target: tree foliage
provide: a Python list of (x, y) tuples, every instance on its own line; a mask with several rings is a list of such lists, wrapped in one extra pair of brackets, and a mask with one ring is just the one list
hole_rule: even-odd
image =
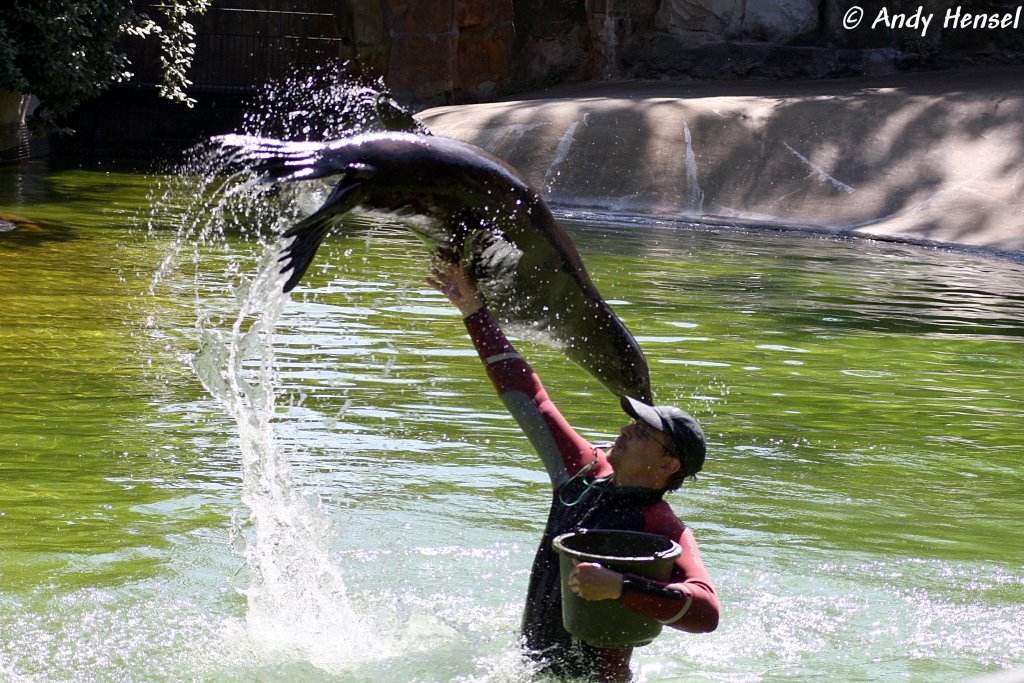
[(129, 0), (5, 0), (6, 5), (0, 12), (0, 89), (36, 95), (40, 103), (29, 123), (36, 129), (59, 130), (59, 120), (83, 101), (96, 96), (111, 85), (132, 78), (130, 60), (120, 48), (121, 39), (126, 36), (159, 40), (162, 81), (159, 90), (161, 96), (190, 105), (195, 102), (186, 94), (188, 72), (194, 52), (194, 28), (187, 18), (205, 12), (211, 0), (168, 0), (151, 6), (152, 13), (138, 11)]

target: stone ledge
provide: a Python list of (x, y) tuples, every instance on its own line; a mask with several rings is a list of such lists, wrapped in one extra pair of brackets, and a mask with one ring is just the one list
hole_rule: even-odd
[(508, 101), (437, 108), (422, 112), (418, 117), (436, 134), (469, 141), (491, 151), (520, 169), (553, 205), (637, 213), (708, 222), (727, 221), (814, 230), (930, 244), (963, 245), (1024, 256), (1024, 67), (990, 67), (982, 69), (822, 81), (699, 82), (637, 81), (586, 84), (559, 88)]

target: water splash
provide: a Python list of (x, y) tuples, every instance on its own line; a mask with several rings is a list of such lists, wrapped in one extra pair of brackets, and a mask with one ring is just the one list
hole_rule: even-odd
[(294, 140), (329, 140), (365, 133), (393, 130), (427, 133), (426, 129), (390, 97), (382, 79), (355, 78), (341, 69), (320, 67), (311, 72), (298, 72), (287, 78), (270, 84), (260, 91), (254, 103), (246, 113), (242, 133), (260, 137)]
[(782, 142), (788, 151), (810, 170), (808, 177), (815, 176), (821, 185), (827, 183), (838, 191), (847, 194), (853, 193), (856, 189), (833, 177), (820, 166), (816, 164), (785, 142)]
[[(199, 349), (187, 358), (204, 388), (236, 422), (242, 474), (241, 508), (234, 518), (231, 541), (245, 562), (236, 579), (247, 603), (243, 639), (261, 659), (304, 662), (324, 671), (338, 671), (397, 655), (403, 644), (367, 622), (366, 614), (353, 607), (339, 560), (332, 555), (335, 522), (314, 489), (300, 486), (292, 465), (293, 456), (276, 430), (281, 387), (274, 347), (274, 330), (290, 297), (281, 290), (286, 279), (277, 260), (283, 243), (278, 236), (300, 215), (309, 213), (324, 200), (324, 189), (312, 184), (268, 190), (254, 183), (252, 174), (244, 169), (229, 174), (209, 145), (199, 145), (155, 202), (161, 212), (175, 215), (176, 238), (149, 286), (152, 294), (188, 286), (172, 275), (191, 270)], [(246, 119), (244, 133), (266, 136), (272, 134), (294, 139), (336, 137), (384, 128), (381, 105), (387, 96), (365, 84), (346, 82), (343, 75), (320, 71), (306, 78), (295, 77), (265, 88), (259, 106)], [(150, 220), (150, 231), (162, 229), (163, 217)], [(182, 345), (195, 346), (194, 340), (180, 340)]]
[(567, 129), (560, 139), (556, 149), (554, 157), (548, 169), (542, 182), (542, 186), (549, 195), (553, 191), (554, 184), (561, 172), (560, 167), (565, 162), (574, 143), (576, 131), (581, 122), (584, 126), (588, 125), (589, 113), (584, 113), (583, 117), (574, 121)]
[(688, 214), (699, 216), (703, 214), (704, 191), (699, 187), (696, 158), (692, 145), (691, 133), (686, 121), (684, 121), (685, 168), (686, 178), (686, 191), (684, 209)]
[[(323, 202), (325, 189), (309, 182), (302, 187), (267, 187), (254, 184), (255, 175), (245, 169), (228, 172), (212, 142), (197, 145), (186, 153), (183, 161), (167, 175), (168, 180), (154, 192), (152, 204), (160, 209), (149, 221), (149, 231), (161, 228), (162, 216), (175, 215), (176, 240), (153, 278), (150, 292), (154, 293), (168, 273), (184, 265), (196, 264), (201, 260), (200, 247), (222, 246), (227, 235), (239, 235), (257, 248), (251, 254), (255, 257), (300, 216), (307, 215)], [(394, 129), (425, 132), (421, 125), (389, 96), (382, 82), (354, 79), (342, 67), (337, 69), (319, 68), (311, 72), (298, 72), (282, 80), (268, 83), (259, 91), (244, 117), (240, 134), (300, 141), (334, 139), (364, 133)], [(238, 272), (230, 269), (223, 274), (233, 278)]]

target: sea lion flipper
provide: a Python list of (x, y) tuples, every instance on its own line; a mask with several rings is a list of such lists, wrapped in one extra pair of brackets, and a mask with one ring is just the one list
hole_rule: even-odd
[(297, 285), (310, 265), (320, 245), (334, 224), (335, 218), (349, 210), (356, 202), (356, 198), (363, 181), (359, 179), (346, 179), (341, 182), (319, 209), (284, 233), (284, 237), (292, 237), (292, 241), (283, 250), (278, 262), (283, 263), (280, 273), (292, 272), (283, 287), (283, 291), (289, 292)]
[(283, 292), (290, 292), (302, 278), (312, 261), (320, 244), (326, 236), (330, 228), (330, 218), (321, 212), (317, 212), (294, 227), (288, 234), (293, 236), (292, 241), (283, 249), (279, 262), (283, 263), (280, 273), (291, 271), (289, 278), (283, 286)]

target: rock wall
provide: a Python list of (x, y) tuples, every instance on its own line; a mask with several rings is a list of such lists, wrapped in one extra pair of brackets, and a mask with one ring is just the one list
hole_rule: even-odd
[(514, 0), (516, 39), (514, 50), (512, 87), (516, 92), (567, 81), (583, 80), (590, 77), (589, 55), (590, 51), (590, 35), (587, 23), (587, 12), (582, 0)]
[(521, 171), (547, 200), (558, 206), (724, 224), (759, 224), (928, 243), (966, 244), (1024, 255), (1024, 232), (1019, 221), (1024, 205), (1024, 68), (1012, 66), (843, 80), (679, 83), (666, 81), (592, 83), (558, 87), (527, 99), (434, 108), (418, 115), (433, 133), (474, 143), (504, 159)]
[(679, 37), (689, 45), (726, 40), (758, 40), (781, 44), (787, 44), (799, 37), (812, 34), (818, 27), (820, 0), (762, 0), (752, 3), (741, 0), (663, 0), (658, 10), (655, 24), (657, 29)]
[[(944, 0), (215, 0), (208, 14), (197, 20), (197, 52), (190, 77), (198, 88), (252, 88), (293, 68), (345, 61), (384, 79), (400, 101), (415, 108), (443, 104), (479, 101), (565, 82), (633, 78), (709, 79), (852, 76), (918, 68), (962, 65), (971, 61), (1017, 61), (1024, 52), (1024, 30), (952, 31), (939, 29), (937, 22), (925, 33), (913, 25), (883, 29), (872, 26), (879, 11), (908, 18), (918, 11), (942, 16), (950, 4)], [(136, 82), (157, 82), (156, 41), (133, 41)], [(1014, 0), (962, 0), (957, 6), (968, 12), (1014, 11)], [(843, 25), (852, 6), (862, 6), (865, 19), (856, 28)]]
[(585, 14), (581, 0), (347, 0), (340, 29), (348, 48), (345, 55), (373, 74), (383, 76), (391, 90), (404, 102), (419, 105), (482, 100), (517, 90), (569, 79), (582, 79), (590, 74), (585, 66), (588, 43)]
[[(383, 76), (399, 99), (417, 106), (475, 101), (567, 81), (670, 74), (702, 77), (728, 75), (729, 55), (719, 55), (714, 64), (686, 62), (687, 51), (726, 41), (757, 41), (766, 46), (789, 43), (816, 33), (823, 15), (820, 11), (824, 0), (549, 0), (350, 0), (342, 3), (340, 27), (348, 49), (345, 54), (372, 72)], [(759, 65), (765, 60), (755, 51), (747, 60)], [(683, 62), (672, 55), (684, 55)]]
[(420, 0), (378, 0), (383, 6), (383, 14), (390, 38), (389, 58), (385, 76), (390, 87), (405, 99), (416, 102), (431, 101), (463, 101), (494, 96), (508, 91), (511, 80), (511, 58), (515, 37), (512, 0), (457, 0), (453, 2), (424, 2)]
[[(940, 0), (451, 0), (348, 0), (344, 5), (361, 8), (362, 20), (349, 22), (346, 35), (355, 56), (381, 73), (400, 99), (417, 106), (476, 101), (566, 81), (615, 79), (624, 77), (697, 79), (829, 77), (879, 74), (905, 70), (969, 65), (977, 62), (1018, 63), (1024, 56), (1024, 30), (952, 31), (938, 27), (950, 3)], [(964, 0), (956, 5), (966, 12), (1014, 12), (1017, 5), (1005, 0)], [(939, 17), (926, 32), (911, 19), (918, 11)], [(855, 5), (863, 9), (863, 22), (850, 27), (847, 16)], [(893, 26), (878, 26), (875, 20), (882, 11), (895, 20)]]
[[(1024, 52), (1024, 30), (1007, 29), (981, 30), (952, 30), (942, 26), (947, 9), (958, 8), (965, 14), (1012, 15), (1019, 4), (1002, 0), (963, 0), (953, 3), (942, 0), (699, 0), (661, 0), (652, 26), (620, 49), (616, 65), (618, 75), (647, 78), (744, 78), (839, 77), (968, 66), (981, 63), (1021, 63)], [(933, 18), (926, 30), (915, 15), (929, 15)], [(857, 7), (862, 11), (859, 21), (853, 22)]]

